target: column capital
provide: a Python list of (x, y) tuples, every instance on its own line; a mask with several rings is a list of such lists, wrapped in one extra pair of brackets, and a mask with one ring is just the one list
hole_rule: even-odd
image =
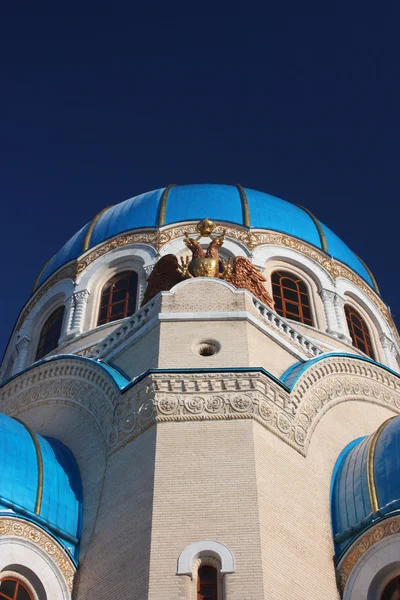
[(385, 348), (393, 352), (395, 351), (395, 345), (392, 339), (386, 334), (382, 332), (379, 337), (381, 343), (383, 348), (385, 349)]

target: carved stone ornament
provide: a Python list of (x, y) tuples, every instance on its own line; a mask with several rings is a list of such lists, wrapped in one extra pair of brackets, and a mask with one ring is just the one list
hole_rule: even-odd
[[(288, 247), (315, 261), (325, 269), (333, 279), (342, 277), (351, 281), (366, 294), (381, 313), (389, 325), (396, 333), (397, 339), (400, 344), (400, 337), (389, 311), (385, 304), (369, 285), (358, 275), (345, 265), (329, 257), (325, 253), (302, 241), (285, 234), (266, 230), (249, 230), (237, 225), (226, 224), (228, 225), (217, 225), (213, 231), (216, 235), (220, 235), (225, 231), (225, 236), (242, 244), (251, 254), (255, 248), (265, 245), (275, 245)], [(76, 277), (97, 259), (113, 250), (127, 245), (138, 244), (148, 245), (160, 253), (161, 249), (167, 244), (178, 238), (184, 238), (186, 234), (198, 234), (197, 223), (186, 223), (180, 226), (167, 226), (158, 230), (151, 231), (147, 230), (122, 234), (97, 246), (95, 249), (87, 251), (83, 256), (63, 267), (49, 278), (34, 294), (28, 302), (18, 320), (16, 328), (18, 330), (33, 307), (48, 290), (60, 280), (70, 278), (75, 281)]]
[(118, 390), (112, 383), (108, 375), (94, 363), (80, 361), (75, 359), (61, 359), (43, 364), (18, 376), (0, 389), (0, 399), (1, 409), (4, 414), (11, 416), (17, 416), (33, 406), (50, 404), (62, 401), (63, 404), (84, 412), (93, 420), (101, 431), (107, 441), (112, 430), (114, 407), (118, 398)]
[(76, 569), (73, 563), (60, 545), (51, 537), (41, 529), (33, 524), (25, 521), (19, 518), (9, 517), (0, 517), (0, 537), (12, 537), (23, 538), (46, 553), (49, 558), (56, 566), (62, 575), (70, 592), (72, 592), (73, 585)]
[(341, 592), (342, 594), (353, 569), (357, 563), (368, 550), (383, 539), (392, 535), (400, 533), (400, 517), (396, 516), (385, 520), (368, 529), (369, 530), (359, 537), (356, 542), (352, 545), (343, 558), (340, 563), (337, 570), (337, 578)]
[(400, 413), (400, 378), (378, 366), (355, 359), (340, 357), (330, 357), (314, 364), (303, 374), (290, 393), (261, 371), (250, 372), (196, 373), (151, 373), (124, 392), (119, 391), (104, 371), (95, 364), (64, 358), (57, 361), (45, 363), (16, 377), (0, 389), (1, 412), (16, 417), (33, 406), (60, 402), (85, 413), (100, 428), (110, 452), (114, 452), (147, 429), (159, 422), (175, 421), (253, 419), (305, 456), (315, 427), (327, 410), (341, 402), (355, 399), (390, 408), (394, 414)]
[(291, 394), (261, 372), (177, 374), (171, 371), (168, 375), (152, 373), (121, 395), (116, 412), (114, 424), (110, 431), (108, 442), (111, 454), (151, 426), (161, 422), (253, 419), (305, 456), (315, 427), (325, 412), (338, 403), (352, 399), (364, 400), (390, 409), (395, 413), (400, 413), (400, 378), (378, 367), (353, 359), (331, 357), (310, 367), (296, 385)]
[[(221, 234), (213, 237), (212, 233), (218, 226), (209, 219), (204, 219), (195, 226), (199, 235), (195, 238), (190, 237), (186, 231), (183, 242), (192, 253), (192, 259), (181, 257), (180, 264), (176, 255), (168, 254), (161, 257), (155, 265), (147, 281), (147, 287), (143, 298), (142, 305), (147, 303), (161, 292), (170, 290), (178, 283), (188, 278), (203, 277), (219, 278), (228, 281), (235, 287), (241, 289), (246, 289), (268, 306), (272, 308), (274, 304), (273, 300), (266, 287), (266, 279), (256, 266), (247, 258), (240, 256), (228, 261), (219, 258), (219, 248), (223, 245), (225, 238), (225, 228)], [(200, 245), (199, 240), (208, 236), (211, 240), (206, 250)]]

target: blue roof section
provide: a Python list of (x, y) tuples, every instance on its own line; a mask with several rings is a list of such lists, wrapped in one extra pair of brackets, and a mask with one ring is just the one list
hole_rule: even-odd
[(23, 424), (0, 413), (0, 497), (6, 499), (13, 501), (27, 509), (29, 511), (33, 512), (35, 508), (38, 477), (38, 469), (35, 446), (29, 432)]
[(332, 528), (337, 555), (339, 554), (351, 543), (355, 536), (359, 534), (359, 525), (370, 514), (372, 510), (369, 492), (367, 472), (368, 453), (371, 436), (366, 438), (360, 438), (349, 444), (339, 457), (340, 466), (336, 468), (333, 480), (331, 500), (331, 512)]
[(76, 558), (81, 530), (82, 488), (78, 466), (71, 452), (59, 441), (34, 434), (22, 422), (0, 413), (0, 511), (7, 511), (29, 519), (47, 530)]
[(46, 266), (41, 274), (36, 287), (40, 285), (53, 273), (59, 268), (68, 262), (79, 257), (82, 253), (82, 249), (85, 236), (90, 224), (87, 224), (82, 228), (68, 241), (64, 245)]
[(23, 373), (35, 368), (44, 363), (66, 359), (79, 360), (77, 361), (89, 362), (97, 366), (102, 370), (106, 372), (108, 376), (110, 376), (114, 384), (121, 390), (125, 388), (130, 381), (130, 378), (122, 372), (122, 370), (99, 359), (92, 359), (92, 358), (69, 354), (60, 354), (39, 360), (1, 383), (0, 388)]
[[(338, 558), (346, 551), (356, 538), (372, 525), (394, 514), (398, 514), (400, 509), (400, 415), (387, 419), (375, 433), (367, 437), (356, 440), (347, 446), (338, 458), (332, 477), (331, 509), (332, 527), (336, 553)], [(372, 468), (369, 472), (369, 464)]]
[(268, 194), (251, 189), (245, 188), (245, 191), (248, 202), (252, 228), (269, 229), (285, 233), (304, 240), (317, 247), (321, 248), (320, 239), (317, 228), (312, 219), (303, 209), (286, 201)]
[(373, 281), (361, 260), (357, 257), (343, 241), (326, 226), (320, 222), (327, 244), (329, 254), (338, 259), (347, 265), (357, 273), (372, 287), (374, 287)]
[(126, 231), (136, 229), (150, 227), (156, 227), (159, 205), (163, 192), (165, 188), (164, 188), (145, 193), (127, 200), (109, 208), (99, 219), (95, 225), (90, 240), (90, 248), (91, 248), (107, 239)]
[(371, 363), (382, 368), (398, 377), (400, 377), (399, 373), (380, 363), (366, 356), (360, 356), (355, 354), (339, 352), (329, 352), (303, 362), (297, 362), (290, 367), (281, 375), (280, 379), (291, 391), (297, 382), (305, 371), (317, 362), (333, 357), (344, 357)]
[(243, 225), (243, 220), (242, 205), (239, 191), (236, 186), (224, 185), (201, 184), (197, 185), (186, 185), (173, 187), (169, 192), (166, 207), (165, 225), (171, 224), (176, 222), (194, 220), (200, 220), (206, 217), (216, 221), (227, 221), (238, 224)]
[[(194, 221), (208, 217), (216, 221), (224, 221), (244, 226), (242, 200), (238, 187), (233, 185), (199, 184), (170, 187), (166, 196), (164, 225), (170, 225), (177, 222)], [(291, 235), (323, 250), (316, 220), (305, 210), (284, 200), (259, 191), (245, 188), (251, 229), (267, 229)], [(92, 221), (92, 229), (89, 242), (89, 249), (121, 233), (132, 230), (157, 227), (159, 212), (165, 188), (160, 188), (134, 197), (109, 208)], [(361, 260), (327, 227), (320, 223), (327, 245), (327, 251), (329, 255), (347, 265), (362, 277), (370, 286), (375, 287), (371, 277)], [(74, 236), (63, 247), (48, 264), (41, 275), (38, 284), (39, 286), (60, 267), (70, 261), (79, 257), (83, 252), (85, 236), (91, 224), (87, 224)]]

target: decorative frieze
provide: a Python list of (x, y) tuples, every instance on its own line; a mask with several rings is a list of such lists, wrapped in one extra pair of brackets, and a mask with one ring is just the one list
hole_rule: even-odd
[[(395, 325), (388, 309), (384, 303), (369, 285), (358, 275), (345, 265), (329, 257), (322, 251), (300, 240), (285, 234), (266, 230), (250, 230), (229, 224), (219, 224), (215, 230), (215, 234), (221, 234), (223, 229), (226, 231), (226, 237), (235, 240), (245, 246), (250, 255), (258, 247), (264, 245), (271, 245), (286, 246), (315, 261), (327, 271), (333, 280), (342, 277), (351, 281), (366, 294), (381, 313), (390, 326), (396, 331)], [(89, 251), (75, 261), (62, 268), (50, 277), (31, 298), (27, 304), (18, 321), (17, 328), (18, 330), (33, 307), (48, 290), (60, 280), (70, 278), (75, 281), (76, 277), (97, 259), (115, 249), (134, 244), (144, 244), (150, 246), (159, 253), (165, 245), (180, 237), (184, 237), (185, 233), (196, 234), (196, 223), (187, 223), (177, 227), (171, 226), (158, 230), (137, 231), (120, 235), (99, 245), (94, 249)]]
[(351, 574), (355, 566), (358, 562), (368, 550), (385, 538), (400, 533), (400, 517), (396, 516), (382, 521), (371, 528), (357, 539), (342, 559), (337, 570), (337, 577), (340, 589), (342, 593)]
[(26, 540), (34, 546), (41, 549), (57, 567), (59, 571), (62, 575), (70, 592), (72, 592), (74, 578), (76, 569), (72, 561), (67, 554), (58, 543), (43, 530), (30, 522), (27, 522), (19, 518), (0, 517), (0, 537), (14, 537)]

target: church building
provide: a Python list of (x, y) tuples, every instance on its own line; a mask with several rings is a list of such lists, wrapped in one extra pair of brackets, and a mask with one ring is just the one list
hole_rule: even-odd
[(43, 267), (12, 331), (0, 371), (0, 600), (400, 600), (400, 338), (388, 308), (367, 265), (342, 240), (306, 208), (240, 185), (170, 185), (105, 208), (86, 224)]

